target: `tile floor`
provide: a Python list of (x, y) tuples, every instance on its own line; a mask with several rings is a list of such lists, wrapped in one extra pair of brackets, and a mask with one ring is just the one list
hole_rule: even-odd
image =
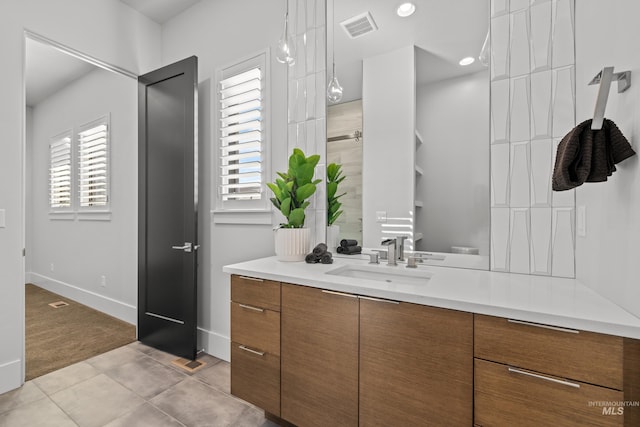
[(136, 342), (130, 344), (27, 382), (22, 388), (0, 395), (0, 427), (64, 427), (69, 426), (92, 427), (123, 427), (146, 426), (153, 427), (172, 426), (201, 427), (249, 426), (276, 427), (274, 423), (264, 419), (263, 411), (230, 395), (230, 374), (229, 363), (206, 354), (198, 358), (207, 365), (194, 373), (189, 373), (171, 364), (176, 357)]

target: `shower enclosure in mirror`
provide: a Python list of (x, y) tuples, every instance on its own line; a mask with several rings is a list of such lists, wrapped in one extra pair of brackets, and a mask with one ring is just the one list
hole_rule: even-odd
[[(490, 237), (489, 71), (485, 61), (487, 48), (483, 48), (488, 32), (489, 1), (472, 0), (445, 2), (414, 1), (416, 11), (408, 17), (400, 17), (396, 10), (397, 5), (381, 0), (369, 1), (345, 0), (327, 4), (329, 24), (327, 28), (328, 63), (332, 62), (331, 52), (335, 51), (335, 72), (345, 93), (339, 104), (329, 104), (327, 116), (327, 162), (340, 163), (347, 178), (340, 186), (344, 212), (336, 222), (340, 227), (340, 238), (357, 239), (366, 248), (379, 248), (381, 240), (405, 234), (407, 250), (443, 253), (445, 261), (440, 264), (488, 269)], [(468, 65), (461, 65), (462, 58), (467, 58)]]

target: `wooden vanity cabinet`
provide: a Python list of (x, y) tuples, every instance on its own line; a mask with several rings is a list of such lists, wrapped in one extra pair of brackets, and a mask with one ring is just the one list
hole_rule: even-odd
[(231, 284), (231, 393), (236, 396), (259, 407), (277, 416), (280, 414), (280, 283), (261, 279), (232, 275)]
[(633, 402), (638, 400), (640, 389), (640, 358), (639, 341), (614, 336), (475, 314), (474, 328), (475, 379), (474, 392), (474, 424), (485, 427), (510, 425), (529, 426), (636, 426), (640, 425), (638, 407), (619, 407), (618, 402)]
[(281, 403), (281, 418), (300, 427), (353, 426), (358, 426), (358, 296), (296, 285), (282, 284), (282, 294)]
[(359, 422), (363, 426), (471, 426), (473, 417), (473, 315), (469, 313), (412, 304), (360, 297), (360, 371)]

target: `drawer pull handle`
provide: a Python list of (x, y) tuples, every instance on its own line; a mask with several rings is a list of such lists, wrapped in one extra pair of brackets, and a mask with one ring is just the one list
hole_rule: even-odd
[(557, 331), (576, 334), (579, 334), (580, 331), (578, 330), (571, 329), (553, 326), (545, 325), (529, 322), (512, 319), (507, 319), (508, 322), (511, 323), (523, 325), (537, 327)]
[(510, 367), (508, 367), (508, 371), (512, 373), (516, 373), (548, 381), (563, 385), (569, 386), (575, 388), (580, 388), (579, 384), (553, 378), (541, 375), (526, 371)]
[(243, 304), (239, 304), (240, 307), (243, 308), (259, 312), (264, 312), (264, 309), (248, 305)]
[(256, 278), (245, 276), (238, 276), (242, 279), (254, 281), (259, 282), (264, 282), (264, 279)]
[(326, 290), (322, 290), (322, 294), (323, 293), (340, 296), (352, 298), (358, 298), (358, 296), (356, 295), (345, 293), (333, 291)]
[(368, 300), (370, 301), (387, 303), (394, 304), (401, 304), (397, 301), (389, 300), (376, 298), (364, 296), (359, 296), (360, 299)]
[(265, 352), (263, 352), (251, 349), (243, 345), (239, 345), (239, 349), (243, 350), (250, 353), (261, 356), (261, 357), (265, 355)]

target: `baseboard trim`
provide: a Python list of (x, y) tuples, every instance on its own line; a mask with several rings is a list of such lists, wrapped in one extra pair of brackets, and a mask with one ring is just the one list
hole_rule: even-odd
[(28, 283), (32, 283), (49, 291), (74, 300), (80, 303), (124, 321), (133, 325), (137, 325), (137, 308), (134, 306), (69, 284), (34, 272), (29, 272), (25, 275), (28, 279)]
[(24, 378), (22, 374), (22, 367), (21, 360), (17, 359), (0, 365), (0, 394), (4, 393), (22, 386)]
[(230, 341), (229, 337), (221, 335), (215, 332), (198, 327), (197, 341), (199, 349), (204, 349), (205, 352), (213, 356), (228, 362), (230, 361)]

